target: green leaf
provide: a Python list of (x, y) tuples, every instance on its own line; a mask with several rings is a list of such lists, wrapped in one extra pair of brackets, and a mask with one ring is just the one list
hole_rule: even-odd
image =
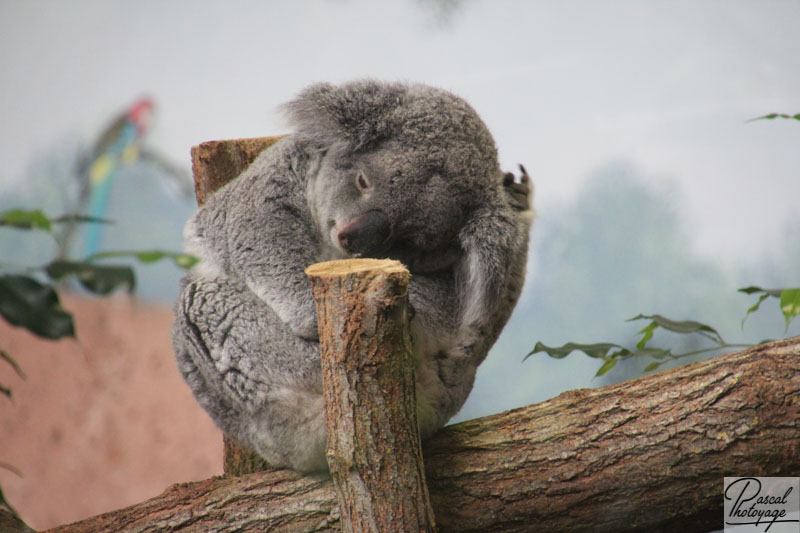
[[(762, 293), (756, 303), (748, 309), (745, 316), (742, 320), (741, 327), (743, 328), (746, 320), (750, 314), (758, 310), (762, 302), (767, 298), (771, 296), (777, 298), (782, 298), (782, 294), (787, 290), (794, 290), (792, 289), (765, 289), (755, 286), (750, 286), (738, 289), (738, 291), (747, 294), (755, 294)], [(784, 314), (787, 320), (787, 329), (791, 318)], [(782, 304), (781, 307), (783, 309)]]
[(33, 210), (14, 209), (0, 212), (0, 226), (5, 225), (20, 229), (39, 229), (47, 231), (51, 231), (51, 222), (45, 214), (40, 210)]
[(45, 285), (30, 277), (22, 275), (6, 275), (0, 277), (0, 314), (12, 325), (23, 327), (41, 337), (52, 339), (75, 335), (74, 325), (72, 316), (61, 307), (57, 293), (52, 287)]
[(779, 297), (783, 289), (764, 289), (760, 287), (756, 286), (750, 286), (738, 289), (738, 292), (741, 292), (747, 294), (765, 293), (770, 296)]
[(639, 331), (640, 334), (643, 334), (642, 338), (637, 344), (637, 349), (641, 350), (645, 349), (647, 343), (653, 336), (653, 334), (658, 325), (656, 322), (652, 322), (646, 326)]
[(651, 315), (640, 315), (627, 320), (630, 321), (644, 319), (652, 320), (657, 326), (670, 331), (681, 334), (701, 333), (708, 337), (719, 344), (724, 344), (724, 341), (716, 330), (710, 326), (693, 320), (675, 321), (657, 314)]
[(131, 293), (135, 286), (135, 277), (132, 269), (128, 266), (110, 265), (98, 265), (83, 261), (76, 261), (56, 260), (45, 266), (45, 271), (52, 280), (59, 280), (68, 276), (75, 276), (83, 287), (95, 294), (106, 295), (118, 288), (125, 288)]
[(785, 289), (781, 292), (780, 301), (780, 307), (786, 321), (786, 329), (788, 329), (790, 323), (794, 317), (800, 315), (800, 288), (796, 288), (792, 289)]
[(778, 118), (785, 119), (789, 119), (800, 120), (800, 113), (792, 115), (793, 114), (776, 113), (773, 113), (758, 117), (748, 120), (748, 122), (759, 120), (773, 120)]
[(608, 343), (582, 344), (569, 342), (560, 347), (549, 347), (538, 341), (533, 350), (527, 354), (523, 361), (535, 353), (544, 352), (551, 357), (558, 359), (562, 359), (574, 351), (581, 351), (590, 357), (597, 358), (605, 358), (610, 356), (608, 353), (615, 349), (619, 351), (612, 354), (614, 356), (626, 356), (631, 352), (618, 344)]
[(60, 216), (52, 219), (48, 217), (40, 210), (11, 209), (6, 211), (0, 212), (0, 226), (8, 226), (20, 229), (38, 229), (51, 232), (53, 223), (94, 223), (111, 224), (113, 221), (105, 219), (83, 215), (72, 214)]
[(756, 303), (749, 308), (748, 309), (745, 316), (741, 322), (741, 328), (743, 329), (745, 321), (750, 314), (758, 310), (762, 302), (771, 295), (768, 293), (763, 293), (759, 298)]
[(602, 376), (612, 369), (617, 363), (619, 359), (614, 357), (615, 358), (607, 358), (602, 366), (598, 370), (595, 375), (596, 378)]
[(95, 254), (87, 258), (87, 261), (94, 261), (99, 259), (128, 257), (132, 257), (144, 263), (150, 263), (164, 259), (172, 259), (177, 266), (186, 269), (190, 268), (198, 262), (197, 258), (191, 255), (182, 253), (159, 250), (147, 250), (145, 251), (112, 251)]
[(654, 361), (647, 365), (644, 369), (645, 372), (649, 372), (654, 370), (658, 368), (662, 363), (663, 362)]

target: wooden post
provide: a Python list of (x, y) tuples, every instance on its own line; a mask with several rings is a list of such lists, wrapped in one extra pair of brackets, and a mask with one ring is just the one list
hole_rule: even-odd
[[(200, 206), (218, 189), (242, 173), (262, 151), (281, 139), (283, 136), (205, 142), (193, 147), (191, 151), (192, 167), (197, 201)], [(224, 455), (223, 466), (225, 475), (237, 476), (269, 469), (268, 463), (256, 453), (241, 445), (224, 435)]]
[(305, 271), (311, 280), (318, 315), (327, 429), (327, 458), (340, 506), (343, 531), (388, 531), (407, 532), (436, 531), (435, 522), (426, 485), (416, 413), (416, 401), (411, 341), (407, 311), (409, 272), (396, 260), (353, 259), (314, 264)]
[(191, 148), (191, 153), (193, 174), (198, 205), (202, 205), (215, 191), (242, 173), (255, 159), (263, 150), (280, 140), (283, 136), (205, 142)]

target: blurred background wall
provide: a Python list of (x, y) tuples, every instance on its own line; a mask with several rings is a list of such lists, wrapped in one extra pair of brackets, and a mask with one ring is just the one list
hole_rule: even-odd
[[(182, 225), (195, 208), (189, 176), (189, 147), (206, 140), (272, 135), (287, 131), (275, 109), (309, 83), (366, 77), (423, 82), (448, 89), (468, 99), (493, 131), (505, 169), (524, 163), (535, 183), (538, 219), (533, 230), (527, 285), (513, 318), (480, 372), (471, 398), (456, 419), (467, 419), (550, 398), (567, 389), (608, 384), (640, 375), (648, 361), (630, 361), (595, 379), (598, 363), (578, 353), (559, 361), (540, 354), (521, 362), (537, 341), (556, 346), (567, 341), (631, 343), (642, 324), (624, 321), (641, 312), (709, 321), (732, 343), (799, 333), (797, 323), (786, 332), (774, 299), (741, 328), (741, 318), (754, 299), (735, 292), (742, 285), (800, 286), (800, 121), (750, 119), (773, 112), (800, 113), (800, 3), (795, 1), (555, 2), (452, 0), (324, 0), (292, 2), (228, 1), (4, 1), (0, 3), (0, 208), (41, 208), (53, 216), (93, 206), (114, 222), (95, 236), (78, 227), (63, 254), (83, 258), (96, 240), (99, 250), (180, 249)], [(181, 272), (172, 263), (137, 266), (137, 292), (100, 301), (75, 293), (64, 305), (76, 313), (77, 341), (48, 342), (0, 325), (0, 348), (14, 355), (28, 375), (27, 381), (0, 365), (0, 382), (14, 388), (15, 402), (0, 398), (0, 461), (14, 466), (24, 477), (0, 467), (0, 482), (9, 500), (35, 528), (47, 527), (136, 502), (159, 493), (169, 484), (221, 472), (220, 437), (175, 373), (168, 338), (170, 308)], [(0, 228), (0, 269), (42, 264), (58, 252), (50, 236)], [(95, 181), (96, 203), (85, 199), (86, 178), (98, 155), (114, 149), (114, 119), (127, 119), (137, 152), (120, 155), (118, 166)], [(152, 105), (145, 124), (137, 122), (133, 109), (145, 97)], [(674, 349), (693, 349), (693, 341), (678, 339)]]

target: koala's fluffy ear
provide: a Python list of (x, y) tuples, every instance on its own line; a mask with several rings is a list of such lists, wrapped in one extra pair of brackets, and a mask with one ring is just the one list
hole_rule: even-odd
[(354, 151), (371, 145), (393, 135), (392, 113), (403, 104), (407, 96), (408, 88), (401, 83), (391, 84), (381, 83), (371, 80), (362, 80), (338, 86), (322, 83), (313, 85), (304, 90), (297, 98), (284, 105), (282, 109), (296, 133), (326, 147), (345, 141), (347, 149)]

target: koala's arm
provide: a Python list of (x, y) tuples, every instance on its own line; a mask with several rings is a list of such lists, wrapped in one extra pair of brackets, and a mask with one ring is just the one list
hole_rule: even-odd
[(252, 292), (268, 305), (295, 334), (308, 339), (317, 338), (316, 314), (309, 282), (304, 273), (305, 268), (316, 261), (318, 241), (305, 196), (305, 175), (310, 164), (308, 154), (289, 137), (262, 153), (243, 174), (217, 192), (193, 218), (186, 230), (187, 251), (198, 256), (201, 261), (199, 272), (210, 268), (212, 276), (221, 273), (243, 282)]
[(502, 194), (496, 205), (486, 205), (477, 211), (462, 230), (458, 238), (465, 255), (456, 270), (456, 288), (459, 298), (461, 311), (460, 316), (461, 341), (464, 348), (480, 363), (499, 334), (515, 305), (524, 283), (528, 238), (532, 216), (531, 204), (532, 192), (530, 181), (523, 167), (519, 182), (509, 173), (504, 175)]

